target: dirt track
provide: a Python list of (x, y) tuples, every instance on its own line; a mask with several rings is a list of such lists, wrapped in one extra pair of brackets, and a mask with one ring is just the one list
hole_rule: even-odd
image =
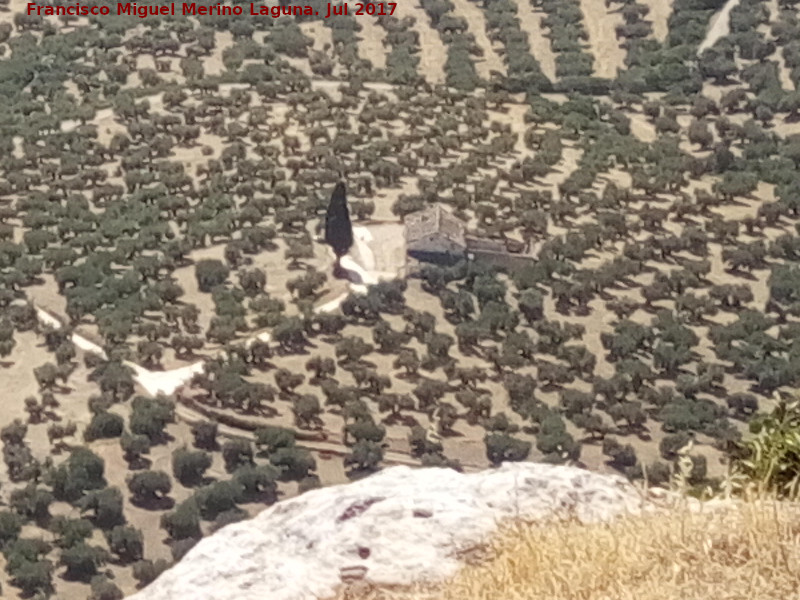
[(740, 0), (728, 0), (724, 7), (716, 14), (712, 17), (710, 27), (704, 40), (698, 47), (697, 51), (698, 55), (706, 49), (711, 47), (721, 38), (729, 34), (730, 17), (730, 13), (733, 8), (739, 4)]

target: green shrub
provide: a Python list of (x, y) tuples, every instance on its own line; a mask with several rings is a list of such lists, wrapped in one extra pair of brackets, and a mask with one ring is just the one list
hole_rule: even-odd
[(169, 535), (173, 540), (177, 540), (194, 537), (199, 537), (203, 534), (200, 529), (200, 513), (197, 502), (194, 498), (190, 498), (177, 506), (172, 512), (162, 515), (161, 520), (161, 527), (166, 530)]
[(103, 488), (106, 484), (104, 477), (104, 460), (86, 448), (76, 448), (67, 460), (48, 474), (46, 480), (52, 487), (54, 497), (58, 500), (73, 502), (80, 499), (86, 491)]
[(56, 537), (56, 545), (62, 548), (69, 548), (91, 537), (93, 530), (93, 526), (91, 522), (85, 519), (73, 519), (62, 516), (58, 516), (53, 519), (50, 524), (49, 529)]
[(196, 545), (200, 538), (184, 538), (170, 544), (170, 548), (173, 559), (176, 562), (180, 560)]
[(189, 451), (184, 447), (176, 449), (173, 453), (172, 460), (173, 474), (178, 481), (185, 486), (192, 486), (201, 483), (203, 476), (207, 469), (211, 466), (212, 462), (211, 456), (206, 452), (201, 450), (195, 451)]
[(124, 419), (119, 415), (106, 411), (102, 411), (94, 414), (91, 421), (84, 431), (84, 439), (89, 442), (99, 439), (103, 439), (119, 437), (122, 433), (124, 428)]
[(116, 584), (105, 575), (97, 575), (91, 579), (91, 593), (88, 600), (121, 600), (124, 598), (124, 594)]
[(34, 519), (38, 521), (44, 521), (50, 516), (49, 507), (53, 500), (53, 494), (43, 488), (39, 487), (35, 484), (31, 483), (22, 489), (15, 490), (10, 494), (9, 504), (16, 512), (25, 517)]
[(60, 564), (66, 567), (65, 578), (83, 581), (89, 581), (93, 576), (97, 575), (98, 568), (107, 562), (109, 558), (108, 552), (102, 548), (95, 546), (91, 546), (82, 541), (73, 546), (62, 551), (59, 561)]
[(214, 520), (219, 514), (236, 508), (238, 502), (242, 499), (243, 489), (241, 485), (232, 481), (218, 481), (198, 489), (194, 497), (200, 510), (202, 517), (207, 520)]
[(153, 561), (149, 560), (140, 560), (133, 565), (133, 576), (139, 584), (139, 587), (144, 587), (153, 581), (170, 566), (166, 560), (160, 559)]
[(6, 561), (6, 570), (13, 576), (22, 567), (27, 563), (32, 563), (40, 560), (49, 553), (52, 549), (51, 545), (41, 539), (21, 538), (8, 544), (3, 550)]
[(135, 474), (128, 478), (128, 487), (133, 497), (134, 502), (142, 504), (142, 503), (155, 502), (166, 496), (171, 491), (172, 485), (171, 480), (168, 474), (162, 471), (144, 471)]
[(126, 563), (141, 560), (143, 555), (144, 543), (142, 532), (140, 530), (130, 526), (117, 526), (106, 533), (106, 538), (109, 548), (122, 562)]
[(223, 445), (222, 450), (222, 454), (226, 469), (229, 473), (234, 471), (241, 466), (253, 463), (254, 454), (252, 444), (247, 440), (240, 438), (227, 440)]
[(781, 400), (776, 408), (769, 414), (760, 414), (750, 421), (750, 432), (754, 434), (754, 438), (739, 444), (744, 456), (733, 463), (734, 484), (742, 490), (754, 486), (761, 491), (775, 492), (783, 497), (797, 498), (800, 493), (800, 401), (794, 399), (790, 401)]
[(488, 459), (493, 466), (499, 466), (502, 462), (509, 461), (521, 461), (526, 459), (530, 453), (531, 447), (530, 442), (517, 439), (505, 433), (492, 433), (485, 436), (484, 440), (486, 447), (486, 454)]
[(133, 410), (130, 419), (130, 429), (133, 434), (146, 435), (153, 444), (163, 440), (165, 426), (169, 423), (173, 423), (175, 419), (174, 413), (175, 409), (174, 402), (165, 398), (148, 398), (139, 396), (135, 398), (132, 403)]
[(22, 522), (22, 518), (17, 514), (7, 511), (2, 511), (0, 514), (0, 547), (4, 547), (4, 545), (17, 539), (21, 530)]
[(41, 593), (47, 596), (52, 589), (52, 578), (53, 566), (51, 562), (47, 560), (37, 560), (35, 561), (25, 561), (16, 568), (12, 573), (12, 583), (21, 589), (23, 593), (26, 597), (31, 597), (37, 594)]
[(93, 511), (93, 515), (92, 520), (95, 525), (103, 529), (109, 529), (124, 523), (125, 519), (123, 511), (123, 499), (122, 492), (116, 487), (108, 487), (103, 489), (90, 492), (81, 499), (77, 504), (78, 508), (83, 512), (89, 511)]

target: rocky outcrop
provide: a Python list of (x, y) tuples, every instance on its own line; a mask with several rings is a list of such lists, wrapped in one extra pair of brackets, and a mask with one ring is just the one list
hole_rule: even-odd
[(140, 600), (300, 600), (331, 597), (344, 581), (362, 578), (376, 584), (404, 584), (436, 581), (454, 574), (461, 564), (460, 558), (487, 540), (505, 518), (536, 520), (571, 517), (587, 522), (607, 520), (624, 513), (635, 514), (657, 507), (623, 479), (575, 468), (524, 462), (504, 464), (501, 468), (465, 475), (449, 469), (393, 467), (354, 483), (314, 490), (270, 507), (251, 520), (229, 525), (196, 545), (180, 562), (131, 599)]

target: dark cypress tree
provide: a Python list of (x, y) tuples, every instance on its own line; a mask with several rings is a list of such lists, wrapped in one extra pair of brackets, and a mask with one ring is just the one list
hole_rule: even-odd
[(353, 244), (353, 233), (347, 203), (345, 187), (344, 183), (340, 181), (336, 186), (332, 194), (326, 215), (325, 230), (325, 242), (332, 247), (337, 257), (337, 265), (339, 258), (347, 253)]

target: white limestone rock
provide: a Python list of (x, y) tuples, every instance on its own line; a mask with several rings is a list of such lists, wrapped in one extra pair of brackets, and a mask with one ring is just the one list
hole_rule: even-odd
[(418, 581), (435, 581), (453, 575), (460, 565), (457, 555), (487, 540), (500, 521), (508, 517), (535, 520), (572, 515), (585, 523), (606, 520), (624, 513), (636, 514), (654, 507), (621, 477), (598, 474), (576, 468), (526, 462), (505, 464), (501, 468), (465, 475), (449, 469), (396, 466), (354, 483), (314, 490), (270, 507), (251, 520), (229, 525), (199, 542), (176, 566), (168, 570), (147, 588), (132, 596), (131, 600), (302, 600), (331, 597), (343, 580), (363, 578), (377, 584), (408, 584)]

